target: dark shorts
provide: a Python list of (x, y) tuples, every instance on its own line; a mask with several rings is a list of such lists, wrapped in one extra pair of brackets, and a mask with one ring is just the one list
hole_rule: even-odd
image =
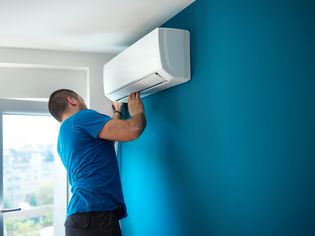
[(112, 212), (95, 212), (77, 213), (67, 217), (65, 224), (65, 230), (66, 236), (122, 236), (119, 221), (120, 217), (115, 210)]

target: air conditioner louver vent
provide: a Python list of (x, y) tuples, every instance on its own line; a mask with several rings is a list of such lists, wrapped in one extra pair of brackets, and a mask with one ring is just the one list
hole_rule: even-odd
[[(163, 79), (158, 73), (154, 73), (150, 75), (135, 82), (129, 84), (125, 86), (110, 93), (108, 94), (114, 96), (113, 98), (117, 101), (127, 101), (128, 96), (125, 95), (128, 94), (135, 92), (145, 92), (150, 90), (150, 88), (154, 87), (166, 82), (167, 80)], [(145, 88), (145, 89), (142, 88), (146, 87)]]

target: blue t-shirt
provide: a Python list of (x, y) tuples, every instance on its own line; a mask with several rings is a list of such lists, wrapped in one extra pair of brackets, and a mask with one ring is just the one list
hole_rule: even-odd
[[(67, 171), (71, 187), (72, 195), (67, 211), (67, 216), (80, 212), (111, 211), (121, 207), (125, 210), (125, 205), (123, 196), (121, 183), (116, 155), (114, 147), (114, 142), (106, 140), (99, 139), (98, 136), (103, 127), (111, 118), (92, 110), (86, 109), (78, 112), (66, 119), (62, 124), (60, 128), (58, 140), (58, 152)], [(126, 216), (125, 212), (122, 217)]]

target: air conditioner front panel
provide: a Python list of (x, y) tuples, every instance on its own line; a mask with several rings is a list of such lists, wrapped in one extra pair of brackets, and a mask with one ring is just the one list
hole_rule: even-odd
[(108, 94), (105, 95), (109, 97), (113, 100), (120, 101), (126, 101), (126, 98), (132, 93), (136, 92), (140, 92), (144, 90), (149, 90), (149, 89), (159, 85), (167, 82), (167, 80), (162, 77), (157, 73), (154, 73), (137, 81), (126, 85)]
[(105, 95), (110, 99), (114, 101), (126, 101), (130, 93), (135, 92), (142, 92), (140, 97), (143, 97), (186, 82), (190, 79), (190, 59), (189, 32), (185, 30), (164, 28), (157, 28), (139, 40), (114, 58), (104, 66), (103, 75), (103, 82)]

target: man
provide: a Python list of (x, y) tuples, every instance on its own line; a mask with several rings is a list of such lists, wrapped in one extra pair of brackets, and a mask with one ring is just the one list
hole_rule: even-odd
[(114, 148), (114, 141), (127, 141), (135, 139), (140, 136), (146, 125), (146, 121), (144, 111), (144, 106), (138, 93), (132, 93), (128, 98), (128, 107), (131, 118), (126, 120), (119, 119), (121, 115), (121, 104), (117, 103), (113, 103), (114, 113), (113, 119), (107, 116), (88, 109), (81, 97), (72, 90), (64, 89), (60, 89), (51, 94), (48, 105), (51, 115), (61, 123), (58, 140), (58, 152), (67, 171), (71, 187), (72, 195), (67, 211), (67, 218), (65, 224), (66, 236), (120, 236), (121, 232), (119, 224), (119, 220), (123, 218), (127, 215), (124, 201), (116, 156)]

